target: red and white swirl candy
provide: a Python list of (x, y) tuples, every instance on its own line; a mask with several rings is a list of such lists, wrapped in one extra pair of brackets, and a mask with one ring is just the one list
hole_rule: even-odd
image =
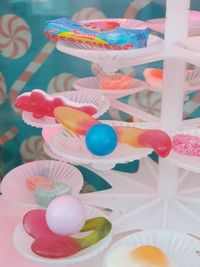
[(31, 44), (31, 40), (32, 40), (30, 29), (29, 27), (23, 19), (13, 14), (7, 14), (5, 15), (0, 17), (0, 33), (1, 31), (0, 45), (1, 55), (8, 58), (12, 58), (14, 59), (22, 57), (27, 51), (29, 48)]

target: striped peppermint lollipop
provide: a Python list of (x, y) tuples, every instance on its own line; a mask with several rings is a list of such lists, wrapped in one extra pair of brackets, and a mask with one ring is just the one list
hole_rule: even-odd
[(129, 105), (134, 107), (139, 108), (148, 113), (156, 116), (160, 116), (160, 111), (161, 99), (160, 94), (155, 93), (148, 90), (144, 90), (144, 91), (137, 93), (129, 97), (128, 102)]
[(2, 74), (0, 72), (0, 105), (4, 103), (5, 99), (6, 91), (6, 85), (5, 80)]
[(128, 7), (125, 12), (124, 17), (125, 18), (135, 18), (135, 17), (138, 12), (139, 11), (149, 4), (152, 1), (150, 0), (142, 0), (144, 1), (138, 0), (134, 0)]
[(1, 34), (0, 43), (0, 47), (1, 53), (4, 57), (16, 59), (21, 57), (26, 53), (30, 46), (32, 38), (31, 34), (30, 29), (26, 23), (23, 19), (15, 15), (11, 14), (6, 14), (8, 15), (1, 16), (0, 19), (0, 30)]
[(79, 10), (73, 15), (72, 19), (75, 20), (85, 20), (92, 19), (105, 18), (105, 16), (103, 12), (95, 8), (86, 7), (88, 8), (84, 8)]
[(72, 90), (73, 86), (73, 82), (77, 79), (76, 78), (73, 74), (67, 73), (61, 73), (54, 77), (53, 77), (49, 83), (47, 91), (50, 94), (66, 91), (68, 91)]
[(47, 157), (44, 151), (43, 150), (43, 139), (40, 137), (42, 136), (33, 136), (24, 140), (20, 148), (20, 153), (22, 161), (26, 163), (26, 162), (30, 162), (36, 160), (40, 160), (47, 159)]

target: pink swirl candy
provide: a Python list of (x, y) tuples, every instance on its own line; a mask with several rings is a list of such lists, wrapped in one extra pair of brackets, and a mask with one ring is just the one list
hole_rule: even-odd
[(172, 139), (172, 146), (174, 151), (179, 154), (196, 157), (200, 157), (200, 137), (194, 136), (187, 134), (176, 134)]

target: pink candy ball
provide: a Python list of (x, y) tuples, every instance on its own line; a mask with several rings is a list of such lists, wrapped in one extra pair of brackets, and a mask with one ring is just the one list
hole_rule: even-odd
[(72, 235), (78, 233), (84, 225), (85, 224), (86, 216), (86, 211), (81, 201), (76, 198), (75, 197), (66, 195), (67, 196), (62, 196), (55, 199), (51, 202), (47, 209), (46, 214), (46, 221), (48, 226), (51, 230), (53, 232), (56, 234), (61, 235)]

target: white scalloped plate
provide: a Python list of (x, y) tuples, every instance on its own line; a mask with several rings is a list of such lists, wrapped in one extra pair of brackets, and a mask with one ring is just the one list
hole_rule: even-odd
[[(174, 151), (172, 151), (168, 157), (167, 159), (175, 164), (180, 167), (197, 173), (200, 172), (200, 157), (195, 157), (182, 155), (177, 153)], [(196, 129), (186, 130), (181, 132), (175, 133), (178, 134), (187, 134), (197, 136), (200, 138), (200, 128), (194, 128)]]
[[(36, 262), (47, 264), (54, 266), (65, 266), (69, 264), (76, 264), (82, 262), (91, 258), (98, 255), (100, 253), (106, 248), (107, 248), (110, 243), (112, 239), (112, 231), (103, 239), (96, 244), (86, 249), (81, 251), (73, 256), (59, 259), (49, 259), (41, 257), (33, 253), (31, 249), (31, 245), (34, 239), (26, 233), (23, 227), (22, 223), (19, 223), (16, 228), (14, 232), (13, 240), (15, 248), (20, 254), (29, 259)], [(106, 214), (101, 211), (95, 208), (91, 207), (87, 207), (87, 219), (96, 217), (100, 216), (107, 217), (104, 215)]]
[(109, 248), (104, 258), (103, 267), (111, 267), (108, 263), (112, 252), (122, 247), (132, 248), (133, 250), (140, 246), (145, 245), (150, 245), (155, 246), (161, 249), (169, 259), (172, 263), (172, 267), (200, 267), (200, 258), (198, 254), (200, 250), (200, 242), (194, 238), (188, 235), (170, 231), (162, 230), (153, 230), (151, 231), (143, 231), (128, 235), (115, 243)]
[[(56, 96), (61, 95), (67, 98), (72, 101), (79, 103), (90, 104), (95, 105), (97, 108), (98, 112), (92, 116), (95, 118), (97, 118), (104, 114), (109, 108), (109, 102), (108, 98), (101, 93), (100, 92), (96, 93), (94, 92), (89, 94), (86, 92), (82, 92), (72, 91), (70, 92), (64, 92), (53, 94), (53, 96)], [(33, 126), (39, 128), (55, 127), (58, 126), (54, 118), (48, 117), (47, 116), (43, 118), (39, 119), (35, 119), (30, 112), (22, 112), (22, 117), (25, 123), (31, 126)]]
[(145, 82), (141, 80), (135, 79), (134, 78), (133, 84), (133, 88), (121, 90), (106, 90), (102, 89), (99, 87), (98, 78), (94, 77), (90, 77), (86, 78), (78, 79), (74, 82), (73, 87), (77, 90), (81, 91), (94, 92), (100, 92), (106, 95), (117, 97), (122, 97), (128, 95), (129, 95), (142, 91), (147, 88), (147, 86)]
[[(87, 164), (91, 165), (97, 169), (105, 170), (112, 169), (116, 164), (121, 163), (125, 163), (140, 159), (146, 156), (152, 152), (152, 149), (134, 148), (128, 145), (119, 143), (114, 151), (110, 154), (102, 157), (93, 155), (86, 147), (85, 142), (85, 137), (79, 136), (74, 136), (69, 134), (64, 130), (62, 129), (56, 133), (52, 138), (50, 142), (50, 148), (57, 157), (62, 158), (67, 161), (77, 164)], [(135, 126), (135, 124), (131, 123), (112, 121), (105, 121), (103, 122), (113, 126)]]
[(83, 181), (83, 177), (79, 170), (75, 167), (69, 164), (62, 162), (51, 160), (43, 160), (41, 161), (37, 161), (24, 164), (17, 167), (9, 172), (4, 178), (1, 185), (1, 189), (3, 197), (8, 200), (27, 207), (35, 207), (39, 206), (35, 202), (33, 192), (29, 190), (26, 185), (26, 179), (31, 176), (42, 176), (53, 181), (66, 183), (70, 187), (73, 195), (79, 193), (82, 188), (84, 183)]

